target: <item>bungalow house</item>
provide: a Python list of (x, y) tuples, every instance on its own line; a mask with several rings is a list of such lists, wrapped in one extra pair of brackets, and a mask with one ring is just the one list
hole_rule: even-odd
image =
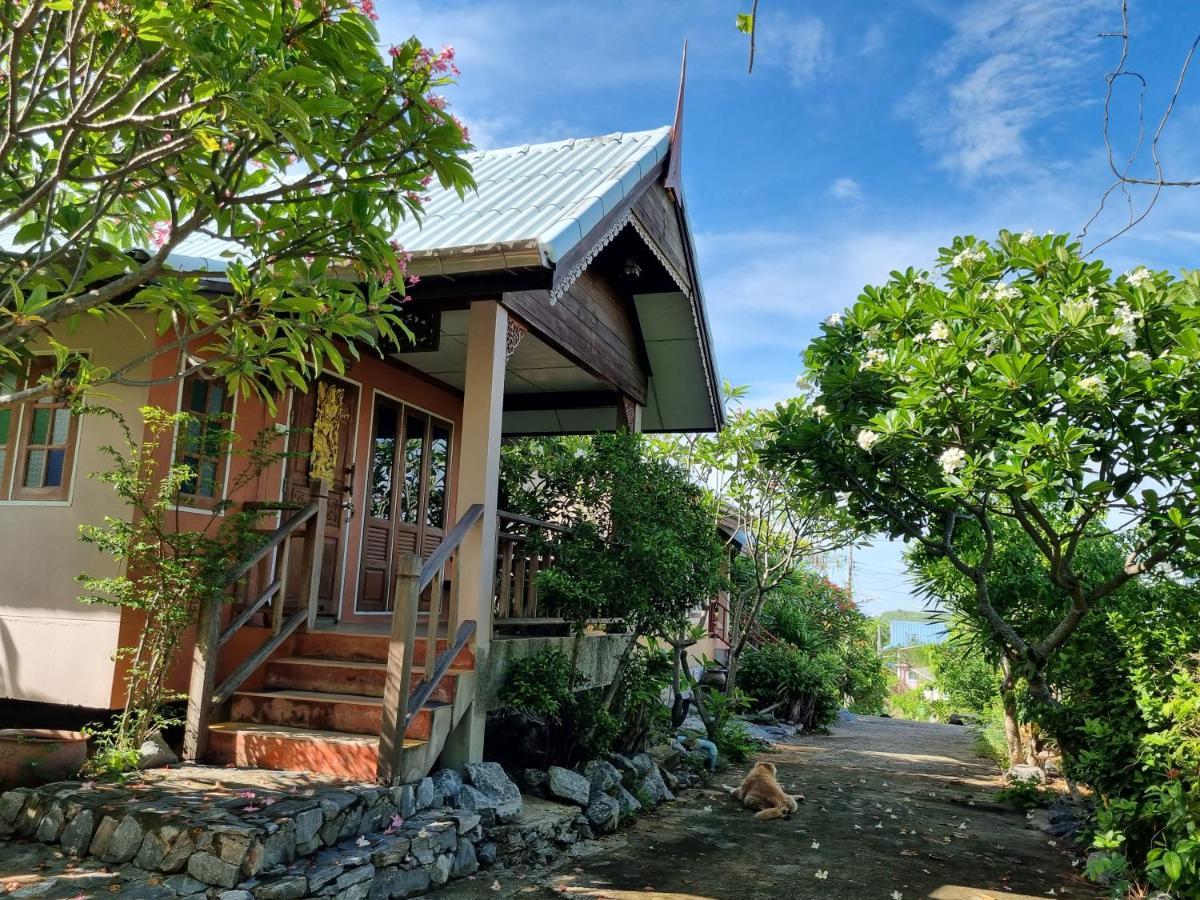
[[(268, 507), (266, 546), (241, 566), (232, 601), (209, 604), (181, 651), (172, 686), (189, 696), (185, 754), (211, 762), (409, 780), (434, 767), (482, 758), (485, 712), (495, 693), (499, 664), (522, 644), (493, 630), (497, 615), (513, 617), (512, 554), (497, 542), (511, 518), (496, 506), (500, 444), (508, 436), (586, 433), (623, 427), (651, 432), (714, 430), (722, 425), (719, 384), (679, 176), (679, 128), (662, 128), (476, 153), (471, 158), (478, 189), (465, 197), (434, 193), (423, 224), (407, 223), (395, 237), (414, 255), (408, 269), (422, 277), (408, 304), (416, 343), (362, 360), (279, 398), (275, 415), (261, 402), (230, 397), (222, 383), (201, 377), (111, 390), (106, 401), (133, 421), (141, 405), (228, 414), (242, 441), (273, 428), (296, 454), (244, 485), (240, 457), (202, 451), (203, 442), (178, 442), (168, 451), (198, 474), (179, 506), (180, 528), (198, 527), (216, 497)], [(123, 704), (123, 671), (113, 654), (137, 635), (140, 621), (128, 610), (79, 604), (78, 572), (100, 575), (113, 564), (77, 541), (79, 526), (127, 514), (108, 487), (87, 476), (108, 466), (99, 448), (121, 442), (113, 422), (38, 401), (0, 415), (0, 698), (107, 709)], [(128, 360), (132, 343), (146, 340), (134, 325), (85, 323), (67, 339), (101, 364)], [(172, 263), (222, 285), (220, 247), (209, 239), (187, 240)], [(603, 684), (608, 636), (594, 635), (594, 676)], [(143, 373), (149, 383), (171, 374), (165, 358)], [(517, 613), (536, 619), (536, 597), (525, 596)]]

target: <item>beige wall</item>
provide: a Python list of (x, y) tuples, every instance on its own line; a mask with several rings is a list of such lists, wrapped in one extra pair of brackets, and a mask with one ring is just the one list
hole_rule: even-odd
[[(43, 701), (100, 708), (110, 705), (120, 612), (116, 607), (81, 605), (75, 577), (82, 572), (103, 576), (119, 574), (113, 561), (77, 539), (81, 525), (99, 523), (105, 515), (121, 516), (126, 513), (111, 488), (87, 476), (110, 467), (99, 449), (106, 444), (121, 447), (124, 439), (116, 422), (107, 417), (89, 414), (79, 422), (71, 493), (66, 501), (0, 501), (0, 698)], [(145, 340), (131, 324), (86, 322), (68, 339), (72, 346), (88, 350), (96, 363), (112, 366), (128, 362)], [(145, 388), (111, 387), (92, 400), (116, 410), (140, 427), (137, 408), (146, 402)], [(130, 376), (146, 378), (145, 371)]]

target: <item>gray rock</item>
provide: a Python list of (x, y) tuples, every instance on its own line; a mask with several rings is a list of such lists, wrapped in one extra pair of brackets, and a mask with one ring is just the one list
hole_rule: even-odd
[(639, 778), (643, 778), (650, 774), (654, 766), (654, 760), (646, 753), (640, 753), (630, 758), (630, 760), (636, 771)]
[(548, 771), (548, 780), (547, 785), (549, 794), (553, 797), (585, 807), (589, 804), (591, 788), (589, 780), (582, 775), (565, 768), (552, 765)]
[(1025, 764), (1019, 764), (1011, 767), (1005, 774), (1010, 781), (1017, 782), (1026, 782), (1043, 783), (1046, 779), (1046, 772), (1038, 766)]
[(138, 769), (156, 768), (173, 765), (179, 762), (177, 755), (170, 748), (160, 734), (156, 732), (148, 737), (139, 748)]
[(416, 789), (416, 807), (418, 811), (428, 809), (441, 804), (441, 797), (440, 793), (435, 786), (431, 778), (425, 777), (418, 785)]
[(212, 854), (205, 851), (193, 853), (189, 858), (187, 864), (187, 871), (189, 875), (207, 884), (228, 888), (233, 888), (240, 880), (240, 866), (231, 864)]
[(27, 791), (18, 789), (5, 792), (0, 795), (0, 821), (10, 824), (15, 822), (23, 807), (28, 795)]
[(295, 839), (298, 844), (304, 844), (313, 840), (316, 836), (323, 823), (323, 815), (320, 808), (315, 807), (296, 814), (295, 820)]
[(659, 773), (667, 787), (672, 792), (677, 792), (685, 785), (680, 777), (676, 775), (668, 769), (664, 768), (660, 768)]
[(144, 882), (130, 885), (121, 892), (120, 896), (129, 900), (173, 900), (176, 896), (173, 891), (161, 884), (151, 884)]
[(618, 753), (613, 753), (609, 755), (609, 760), (612, 766), (618, 771), (620, 778), (623, 783), (633, 785), (640, 776), (638, 770), (628, 758)]
[(373, 897), (388, 898), (408, 898), (427, 891), (431, 884), (430, 873), (423, 869), (406, 870), (400, 869), (376, 877), (371, 893)]
[(668, 788), (657, 768), (655, 768), (644, 777), (639, 787), (642, 795), (657, 805), (665, 801), (672, 801), (676, 798)]
[(443, 885), (449, 880), (454, 861), (454, 855), (450, 854), (443, 854), (438, 856), (428, 868), (431, 880), (434, 885)]
[(463, 785), (462, 777), (454, 769), (443, 769), (433, 774), (432, 783), (442, 796), (442, 805), (457, 806), (459, 792)]
[[(205, 893), (208, 889), (208, 885), (187, 875), (180, 874), (171, 876), (163, 880), (163, 884), (178, 895), (187, 896), (199, 893)], [(228, 892), (224, 892), (219, 896), (224, 900), (245, 900), (245, 898), (227, 897)]]
[(38, 898), (47, 896), (58, 887), (57, 879), (49, 878), (20, 888), (9, 895), (13, 898)]
[(401, 816), (407, 819), (416, 813), (416, 807), (415, 790), (413, 785), (405, 784), (391, 788), (390, 795), (392, 801)]
[(307, 894), (308, 885), (306, 877), (299, 875), (292, 875), (281, 879), (272, 883), (261, 885), (254, 889), (254, 896), (259, 900), (299, 900)]
[(89, 848), (90, 855), (102, 858), (106, 852), (110, 841), (119, 824), (119, 820), (111, 816), (105, 815), (95, 830)]
[(254, 900), (254, 896), (250, 891), (238, 889), (233, 890), (223, 891), (218, 895), (218, 900)]
[(306, 875), (308, 882), (308, 888), (311, 893), (315, 893), (341, 875), (345, 867), (337, 862), (329, 864), (318, 865), (308, 870)]
[(340, 897), (353, 885), (371, 881), (376, 871), (374, 866), (368, 863), (346, 871), (336, 879), (336, 895)]
[(622, 819), (628, 818), (639, 812), (642, 808), (641, 803), (627, 790), (620, 785), (615, 788), (613, 796), (618, 802), (620, 809), (620, 814)]
[(476, 848), (476, 854), (479, 864), (484, 867), (487, 867), (495, 864), (497, 856), (497, 846), (495, 842), (491, 841), (487, 841), (479, 844)]
[(651, 759), (661, 768), (671, 769), (678, 765), (683, 755), (684, 751), (677, 741), (672, 740), (667, 743), (654, 746), (647, 751)]
[(461, 841), (453, 860), (452, 871), (453, 877), (462, 877), (473, 874), (480, 868), (474, 845), (468, 841)]
[(604, 760), (592, 760), (584, 765), (583, 774), (590, 782), (593, 794), (597, 792), (606, 793), (621, 783), (621, 774), (613, 764)]
[(65, 815), (63, 807), (60, 803), (52, 803), (46, 810), (36, 830), (36, 839), (44, 843), (52, 843), (58, 841), (65, 824)]
[(112, 834), (100, 858), (106, 862), (114, 864), (118, 864), (131, 861), (137, 853), (144, 839), (144, 832), (138, 821), (127, 814), (120, 822)]
[(459, 835), (466, 835), (478, 826), (481, 821), (481, 817), (476, 813), (468, 811), (458, 811), (446, 817), (455, 824)]
[(621, 804), (615, 799), (603, 793), (597, 795), (592, 799), (585, 812), (588, 822), (594, 831), (601, 834), (611, 833), (617, 829), (621, 812)]
[(511, 820), (522, 813), (523, 805), (519, 790), (507, 775), (499, 764), (494, 762), (466, 763), (467, 779), (474, 788), (494, 802), (496, 816), (502, 822)]

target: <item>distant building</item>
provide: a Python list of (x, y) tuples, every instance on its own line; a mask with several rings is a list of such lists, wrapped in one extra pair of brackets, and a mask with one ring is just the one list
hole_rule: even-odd
[(939, 644), (945, 641), (948, 635), (946, 623), (939, 621), (907, 621), (895, 620), (890, 623), (890, 636), (887, 648), (909, 647), (928, 644)]

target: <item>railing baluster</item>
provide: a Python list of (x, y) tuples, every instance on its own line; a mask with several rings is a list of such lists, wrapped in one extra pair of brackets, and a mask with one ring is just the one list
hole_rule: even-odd
[(503, 543), (499, 573), (499, 585), (497, 618), (506, 618), (510, 616), (511, 588), (514, 543), (501, 535), (502, 545)]
[(517, 557), (515, 581), (516, 585), (516, 593), (514, 606), (521, 617), (526, 617), (527, 601), (526, 568), (526, 552), (523, 547)]
[(221, 595), (207, 597), (202, 601), (198, 617), (189, 687), (183, 746), (183, 758), (191, 763), (198, 760), (206, 750), (216, 669), (216, 655), (219, 644), (221, 612), (224, 604)]
[(414, 655), (422, 564), (419, 556), (412, 554), (398, 557), (394, 595), (395, 601), (382, 706), (383, 719), (380, 738), (377, 778), (381, 784), (392, 784), (403, 776), (403, 748)]
[(445, 564), (443, 564), (431, 586), (430, 595), (429, 617), (427, 624), (427, 631), (426, 650), (424, 660), (424, 671), (426, 679), (432, 675), (437, 653), (437, 643), (445, 580)]
[(304, 547), (302, 561), (302, 580), (301, 605), (308, 608), (308, 625), (310, 629), (315, 627), (321, 577), (328, 498), (328, 483), (322, 480), (314, 480), (311, 485), (312, 498), (317, 504), (317, 511), (311, 519), (304, 540)]
[(536, 617), (537, 613), (537, 586), (536, 581), (538, 573), (540, 570), (542, 557), (540, 551), (534, 553), (531, 558), (529, 576), (528, 599), (529, 617)]
[(281, 544), (276, 557), (276, 564), (277, 570), (276, 579), (281, 585), (280, 589), (272, 599), (272, 635), (279, 635), (284, 619), (284, 610), (286, 603), (291, 552), (293, 541), (288, 539)]

